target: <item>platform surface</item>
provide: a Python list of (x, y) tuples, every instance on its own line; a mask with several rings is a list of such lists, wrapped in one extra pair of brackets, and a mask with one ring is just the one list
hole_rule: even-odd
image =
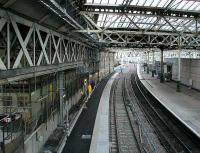
[(106, 85), (102, 94), (101, 97), (99, 105), (98, 110), (95, 121), (95, 123), (93, 131), (92, 139), (89, 153), (109, 153), (109, 105), (110, 93), (113, 82), (117, 74), (114, 74), (109, 80)]
[(66, 142), (66, 144), (63, 150), (63, 153), (88, 153), (90, 148), (91, 139), (82, 139), (83, 135), (92, 135), (93, 130), (96, 117), (97, 111), (101, 97), (103, 91), (110, 77), (109, 75), (108, 77), (104, 78), (100, 83), (94, 90), (87, 103), (86, 104), (86, 108), (84, 108), (73, 129), (72, 132), (68, 138)]
[(148, 74), (142, 70), (138, 64), (137, 69), (138, 77), (146, 88), (149, 90), (152, 95), (154, 95), (156, 99), (160, 101), (163, 106), (164, 106), (175, 116), (185, 125), (192, 131), (200, 138), (200, 92), (193, 90), (187, 89), (187, 87), (183, 86), (182, 85), (181, 92), (176, 92), (176, 85), (174, 82), (168, 83), (160, 83), (160, 80), (155, 77), (151, 77), (151, 73)]

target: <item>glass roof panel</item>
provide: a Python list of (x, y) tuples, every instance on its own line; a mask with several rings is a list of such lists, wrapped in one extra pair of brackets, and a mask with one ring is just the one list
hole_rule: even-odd
[(109, 1), (107, 0), (101, 0), (101, 3), (104, 4), (108, 4)]
[[(185, 11), (196, 11), (200, 10), (199, 5), (200, 7), (200, 1), (196, 0), (172, 0), (174, 1), (168, 0), (132, 0), (130, 4), (131, 5), (151, 7), (159, 7), (164, 8), (168, 7), (168, 9), (173, 9), (171, 10), (177, 9)], [(86, 4), (104, 5), (124, 5), (126, 1), (122, 0), (86, 0)]]
[(191, 10), (196, 10), (194, 9), (200, 5), (200, 2), (194, 2), (194, 4), (188, 9)]
[(171, 2), (168, 0), (161, 0), (158, 5), (158, 7), (165, 7)]
[(187, 4), (187, 9), (188, 11), (191, 7), (192, 6), (193, 6), (195, 2), (193, 1), (189, 1)]
[(195, 9), (195, 11), (199, 11), (200, 9), (200, 2), (199, 4)]
[(136, 5), (137, 4), (139, 0), (134, 0), (129, 4), (132, 5)]
[(190, 6), (188, 6), (188, 1), (183, 1), (175, 8), (178, 9), (188, 9), (186, 8)]
[[(175, 27), (176, 31), (184, 31), (188, 32), (195, 31), (195, 24), (194, 20), (187, 18), (168, 17), (166, 18), (168, 22), (158, 16), (147, 16), (140, 14), (136, 11), (134, 11), (132, 15), (130, 11), (128, 15), (128, 18), (124, 15), (120, 17), (117, 16), (117, 14), (111, 14), (113, 13), (108, 14), (98, 13), (100, 12), (96, 13), (99, 14), (97, 22), (97, 25), (101, 27), (120, 28), (135, 28), (140, 27), (141, 29), (162, 30), (169, 30), (173, 31)], [(168, 0), (132, 0), (130, 5), (138, 6), (151, 7), (155, 7), (164, 8), (169, 7), (166, 9), (173, 10), (190, 11), (194, 11), (199, 12), (200, 10), (200, 1), (196, 0), (172, 0), (174, 1)], [(105, 5), (124, 5), (126, 1), (122, 0), (87, 0), (86, 4)], [(174, 28), (171, 27), (173, 26)]]
[[(182, 31), (184, 30), (190, 32), (191, 32), (191, 29), (194, 30), (195, 27), (195, 23), (193, 20), (185, 19), (167, 18), (165, 19), (169, 22), (167, 22), (163, 19), (157, 20), (160, 18), (156, 17), (150, 17), (138, 15), (128, 15), (129, 19), (125, 16), (117, 17), (116, 15), (106, 14), (100, 14), (97, 23), (97, 25), (101, 27), (108, 27), (109, 25), (109, 28), (137, 28), (135, 25), (135, 24), (142, 29), (147, 29), (152, 28), (155, 30), (173, 30), (172, 26), (178, 31)], [(153, 24), (157, 23), (156, 24), (156, 25)], [(194, 28), (190, 28), (193, 27), (194, 27)]]
[[(116, 3), (118, 5), (122, 5), (123, 1), (124, 0), (117, 0)], [(109, 1), (113, 1), (115, 0), (111, 0)]]
[(147, 0), (145, 4), (143, 5), (146, 6), (150, 6), (154, 0)]
[(87, 3), (92, 3), (92, 0), (87, 0)]
[(199, 9), (196, 10), (196, 9), (200, 4), (200, 2), (196, 0), (175, 0), (170, 7), (170, 9), (173, 9), (171, 10), (176, 9), (182, 10), (185, 11), (196, 11)]
[(154, 0), (151, 6), (155, 7), (159, 4), (160, 0)]
[(117, 0), (109, 0), (109, 4), (114, 5), (115, 5)]
[(139, 0), (138, 4), (136, 5), (143, 6), (146, 0)]
[(100, 4), (101, 0), (94, 0), (94, 2), (92, 3), (96, 4)]

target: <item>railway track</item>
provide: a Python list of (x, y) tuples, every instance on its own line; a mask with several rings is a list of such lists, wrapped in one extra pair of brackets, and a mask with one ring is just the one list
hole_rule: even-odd
[[(111, 152), (128, 153), (139, 153), (141, 152), (137, 139), (135, 135), (134, 130), (131, 123), (132, 123), (129, 113), (127, 109), (127, 102), (125, 97), (124, 96), (124, 92), (122, 92), (124, 87), (123, 80), (124, 82), (124, 78), (121, 78), (117, 80), (115, 85), (114, 86), (112, 94), (112, 98), (111, 103), (114, 114), (111, 115), (110, 120), (110, 122), (113, 124), (109, 125), (112, 127), (110, 129), (112, 130), (111, 135), (116, 134), (116, 137), (112, 136), (109, 137), (112, 138), (113, 138), (111, 142), (115, 147), (111, 147)], [(114, 148), (116, 147), (117, 149)]]
[(116, 79), (112, 89), (110, 104), (110, 139), (111, 145), (110, 152), (113, 153), (151, 153), (166, 153), (164, 152), (173, 153), (200, 153), (200, 149), (199, 142), (187, 129), (180, 124), (179, 125), (180, 121), (175, 120), (173, 116), (171, 116), (169, 112), (167, 112), (159, 102), (155, 102), (155, 98), (148, 94), (145, 90), (141, 83), (138, 79), (136, 73), (132, 74), (128, 73), (123, 75)]
[(131, 76), (129, 73), (125, 79), (125, 81), (126, 89), (125, 87), (126, 93), (126, 97), (129, 98), (130, 102), (129, 106), (132, 113), (137, 121), (137, 124), (133, 126), (136, 128), (138, 127), (139, 128), (139, 132), (135, 132), (135, 133), (139, 133), (139, 136), (138, 141), (140, 144), (142, 150), (147, 153), (165, 153), (166, 151), (164, 147), (163, 147), (154, 131), (154, 130), (149, 122), (146, 118), (145, 114), (144, 113), (141, 109), (138, 104), (138, 100), (133, 91), (131, 85)]
[(191, 135), (184, 130), (184, 128), (179, 125), (178, 126), (178, 121), (173, 120), (172, 116), (169, 115), (169, 112), (166, 112), (162, 106), (161, 105), (161, 104), (155, 102), (155, 100), (150, 96), (146, 96), (148, 95), (145, 91), (141, 86), (142, 86), (138, 80), (136, 73), (136, 72), (132, 75), (131, 82), (131, 83), (134, 93), (138, 100), (138, 104), (146, 116), (146, 117), (155, 129), (155, 132), (159, 138), (160, 141), (165, 148), (167, 152), (174, 153), (198, 153), (200, 152), (198, 144), (195, 143), (197, 142), (193, 142), (190, 137)]
[(110, 114), (110, 133), (109, 131), (110, 135), (109, 133), (110, 145), (110, 153), (117, 153), (119, 152), (118, 147), (117, 134), (116, 127), (115, 112), (115, 104), (114, 100), (115, 90), (114, 90), (116, 87), (118, 80), (115, 80), (112, 87), (111, 92), (112, 92), (110, 96), (110, 108), (109, 106), (110, 112), (109, 110)]

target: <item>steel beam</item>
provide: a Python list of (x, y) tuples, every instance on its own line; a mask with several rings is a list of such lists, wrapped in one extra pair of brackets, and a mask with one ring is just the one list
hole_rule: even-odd
[[(115, 33), (124, 34), (130, 34), (141, 35), (143, 34), (148, 35), (170, 35), (177, 36), (180, 34), (169, 31), (145, 31), (129, 30), (118, 30), (112, 29), (114, 30), (105, 30), (104, 33), (107, 34), (105, 33), (110, 34), (117, 34)], [(103, 31), (101, 30), (75, 30), (72, 32), (84, 33), (88, 32), (93, 33), (100, 33)], [(182, 35), (189, 36), (194, 36), (197, 34), (193, 33), (185, 33)]]
[(12, 69), (4, 71), (0, 71), (0, 84), (4, 84), (9, 82), (22, 80), (39, 76), (54, 73), (56, 73), (60, 71), (64, 71), (64, 70), (76, 68), (81, 67), (83, 66), (83, 62), (69, 62), (71, 63), (66, 63), (54, 65), (42, 66), (32, 67), (28, 68), (16, 69)]
[(198, 18), (200, 17), (200, 13), (198, 12), (175, 10), (168, 9), (156, 7), (152, 7), (138, 6), (128, 6), (124, 8), (124, 6), (122, 5), (97, 5), (91, 4), (93, 5), (87, 4), (86, 4), (82, 7), (82, 11), (97, 13), (123, 13), (134, 14), (135, 12), (138, 14), (147, 14), (147, 12), (152, 15), (156, 15), (160, 16), (160, 15), (172, 17), (174, 16), (177, 17), (194, 18)]
[[(26, 19), (7, 11), (0, 9), (0, 32), (6, 36), (0, 42), (5, 44), (5, 48), (3, 48), (3, 51), (6, 56), (4, 60), (0, 58), (0, 70), (6, 70), (10, 69), (11, 70), (19, 68), (38, 66), (46, 65), (50, 66), (52, 64), (61, 64), (66, 63), (71, 61), (75, 62), (82, 61), (88, 59), (88, 55), (95, 50), (95, 49), (83, 43), (65, 36), (62, 34)], [(80, 50), (85, 47), (85, 51)]]
[[(115, 45), (119, 46), (119, 44), (132, 44), (136, 46), (141, 46), (141, 47), (146, 45), (151, 46), (159, 46), (161, 45), (173, 47), (178, 47), (178, 38), (180, 35), (179, 33), (158, 32), (138, 31), (115, 31), (107, 30), (103, 32), (105, 33), (101, 33), (101, 38), (99, 41), (99, 42), (110, 45), (117, 44)], [(200, 36), (195, 35), (197, 34), (187, 33), (185, 33), (181, 35), (182, 43), (182, 45), (184, 48), (195, 47), (200, 47)], [(93, 33), (94, 32), (99, 33), (102, 31), (96, 30), (92, 30), (89, 32)], [(84, 31), (75, 31), (78, 32), (86, 32)]]
[(3, 3), (3, 7), (8, 8), (9, 7), (17, 1), (18, 0), (8, 0), (4, 5)]

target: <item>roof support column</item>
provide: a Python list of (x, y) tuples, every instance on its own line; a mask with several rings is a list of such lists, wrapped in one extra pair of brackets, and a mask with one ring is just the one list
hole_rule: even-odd
[(147, 74), (149, 74), (149, 51), (147, 51)]
[(152, 77), (154, 77), (155, 71), (155, 52), (156, 51), (152, 50)]
[(179, 37), (179, 43), (178, 56), (177, 70), (177, 74), (178, 72), (177, 77), (177, 87), (176, 91), (179, 92), (180, 92), (180, 88), (181, 74), (181, 39), (182, 39), (180, 35)]
[(163, 57), (163, 52), (164, 48), (163, 47), (159, 48), (161, 49), (161, 53), (160, 58), (161, 56), (160, 63), (160, 69), (161, 67), (160, 76), (160, 83), (164, 83), (164, 70)]
[(192, 67), (192, 59), (191, 52), (189, 52), (189, 57), (190, 55), (189, 60), (189, 89), (193, 88), (192, 87), (192, 75), (191, 77), (192, 69), (191, 71)]
[(7, 69), (10, 69), (10, 24), (8, 21), (7, 26)]
[(178, 72), (177, 77), (177, 87), (176, 91), (179, 92), (180, 92), (180, 88), (181, 74), (181, 56), (180, 58), (181, 52), (181, 48), (179, 48), (178, 51), (178, 57), (177, 70), (177, 74)]

